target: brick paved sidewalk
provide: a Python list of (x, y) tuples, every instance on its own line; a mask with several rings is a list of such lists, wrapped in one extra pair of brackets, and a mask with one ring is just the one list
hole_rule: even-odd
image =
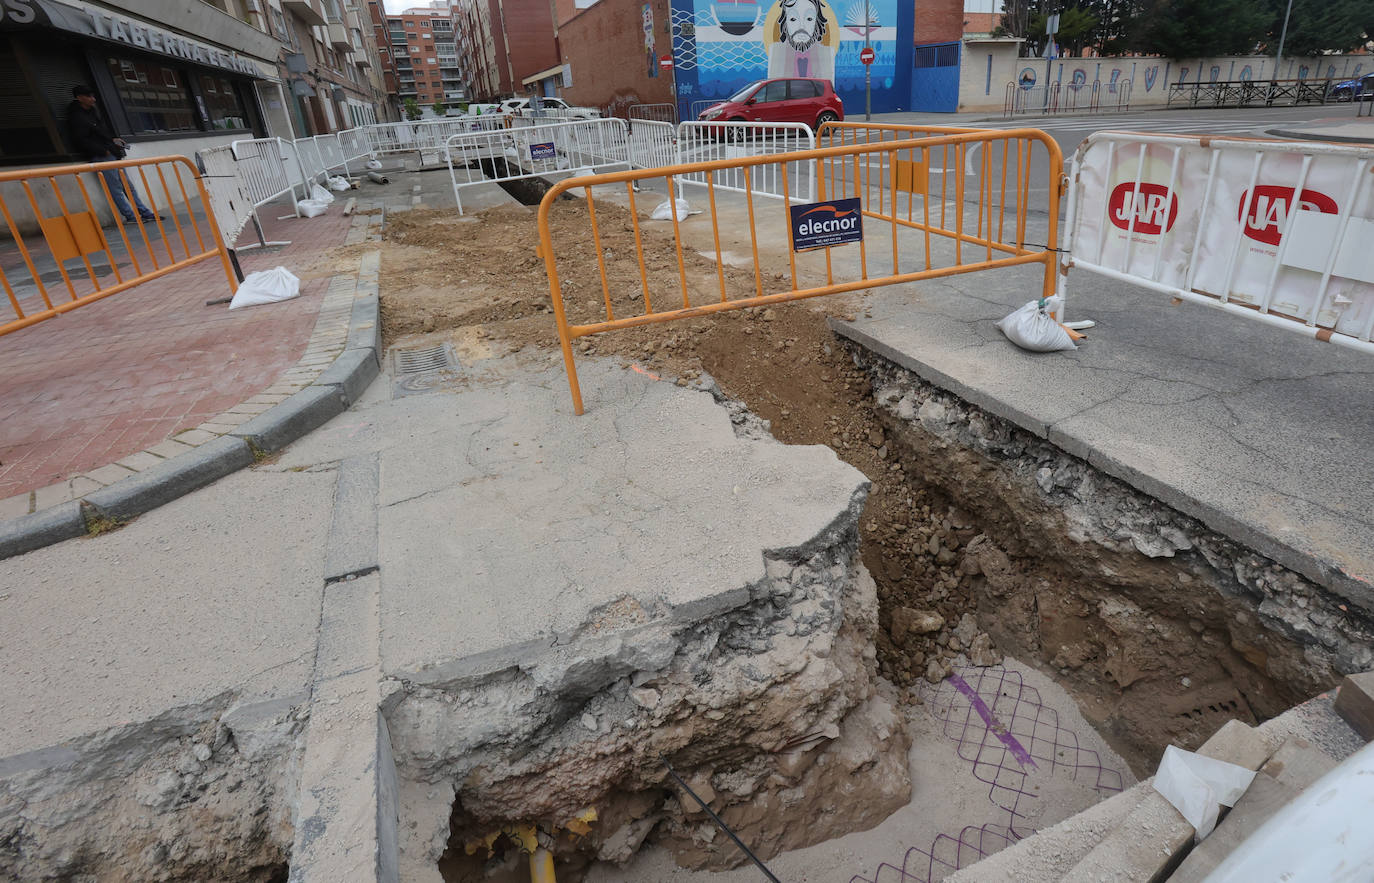
[[(309, 380), (282, 377), (294, 365), (317, 372), (333, 359), (332, 351), (307, 352), (330, 282), (328, 278), (303, 280), (300, 297), (283, 303), (229, 311), (227, 304), (206, 307), (205, 300), (230, 294), (218, 259), (207, 261), (0, 338), (0, 519), (12, 518), (80, 496), (206, 440), (285, 398)], [(343, 200), (337, 200), (326, 215), (311, 219), (275, 219), (287, 210), (271, 204), (260, 213), (268, 240), (291, 240), (290, 246), (240, 252), (244, 274), (281, 265), (294, 270), (315, 259), (320, 251), (344, 244), (352, 226), (365, 227), (367, 219), (342, 216)], [(257, 241), (247, 231), (238, 243)]]

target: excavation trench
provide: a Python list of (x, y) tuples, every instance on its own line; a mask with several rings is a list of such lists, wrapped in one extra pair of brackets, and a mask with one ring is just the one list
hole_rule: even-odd
[[(865, 302), (855, 296), (730, 313), (582, 339), (576, 352), (714, 391), (745, 432), (764, 431), (785, 444), (827, 445), (872, 482), (851, 525), (838, 531), (822, 553), (828, 563), (789, 561), (788, 572), (843, 570), (839, 579), (820, 580), (831, 614), (859, 605), (815, 631), (829, 644), (827, 663), (849, 671), (843, 696), (796, 690), (781, 656), (759, 695), (705, 675), (723, 665), (755, 665), (795, 634), (795, 605), (819, 597), (777, 589), (763, 594), (772, 600), (702, 634), (674, 636), (672, 657), (559, 695), (545, 695), (513, 673), (501, 683), (458, 685), (408, 699), (403, 715), (445, 715), (444, 708), (490, 709), (504, 695), (539, 708), (534, 729), (487, 743), (477, 757), (402, 747), (397, 761), (425, 795), (412, 805), (452, 807), (446, 831), (430, 831), (430, 853), (441, 838), (445, 880), (519, 878), (519, 826), (535, 823), (572, 879), (594, 860), (623, 861), (644, 843), (658, 843), (686, 867), (728, 867), (746, 860), (666, 777), (666, 757), (765, 856), (870, 825), (904, 798), (904, 717), (929, 685), (966, 666), (995, 665), (1005, 653), (1038, 667), (1070, 691), (1083, 715), (1139, 775), (1149, 773), (1166, 744), (1196, 747), (1226, 720), (1263, 721), (1370, 664), (1371, 618), (1320, 587), (1045, 442), (831, 333), (826, 314), (853, 319)], [(532, 251), (534, 220), (530, 210), (506, 206), (463, 221), (446, 212), (421, 211), (389, 216), (382, 265), (386, 341), (406, 347), (442, 338), (472, 350), (548, 349), (552, 344), (543, 263)], [(612, 204), (598, 204), (609, 288), (632, 299), (640, 283), (628, 213)], [(599, 268), (570, 247), (560, 273), (571, 309), (600, 308)], [(676, 285), (670, 223), (642, 228), (646, 248), (665, 257), (646, 266), (651, 285)], [(832, 802), (833, 781), (809, 778), (829, 755), (867, 758), (845, 773), (858, 786)], [(560, 202), (551, 214), (555, 242), (589, 237), (581, 211)], [(684, 270), (693, 289), (715, 285), (714, 260), (688, 252)], [(776, 691), (804, 710), (794, 722), (771, 716), (760, 703)], [(753, 271), (725, 266), (726, 285), (745, 292), (754, 286)], [(572, 821), (588, 805), (601, 815), (589, 834)], [(871, 623), (861, 612), (870, 575), (875, 605)], [(864, 748), (845, 755), (846, 725)], [(763, 286), (786, 286), (781, 276), (765, 272)]]

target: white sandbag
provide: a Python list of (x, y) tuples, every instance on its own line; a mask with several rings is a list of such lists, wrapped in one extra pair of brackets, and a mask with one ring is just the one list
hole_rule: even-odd
[(327, 182), (329, 189), (333, 191), (340, 192), (346, 191), (353, 188), (347, 179), (341, 176), (335, 176), (329, 178)]
[(656, 207), (651, 214), (651, 220), (670, 220), (675, 209), (678, 221), (685, 220), (688, 216), (701, 212), (690, 210), (687, 200), (679, 198), (671, 201), (666, 200)]
[(239, 286), (230, 304), (230, 309), (278, 302), (297, 297), (300, 290), (300, 279), (282, 265), (269, 270), (250, 273)]
[(371, 159), (367, 161), (366, 166), (369, 170), (380, 170), (382, 167), (382, 163), (376, 159)]
[(311, 184), (311, 194), (310, 199), (321, 202), (327, 205), (333, 202), (334, 198), (333, 194), (327, 189), (317, 184)]
[(1037, 352), (1047, 352), (1077, 349), (1067, 330), (1057, 323), (1050, 313), (1057, 313), (1063, 305), (1063, 299), (1057, 296), (1031, 301), (1001, 319), (996, 325), (1010, 341), (1024, 349)]
[(328, 203), (316, 199), (298, 200), (297, 208), (302, 217), (310, 218), (325, 214), (328, 209)]

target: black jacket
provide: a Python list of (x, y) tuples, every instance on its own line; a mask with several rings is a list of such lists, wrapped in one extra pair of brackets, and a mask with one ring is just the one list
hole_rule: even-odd
[(73, 100), (69, 105), (67, 111), (67, 124), (69, 137), (73, 150), (91, 160), (111, 154), (117, 158), (123, 157), (124, 149), (115, 143), (113, 137), (95, 108), (87, 110), (77, 101)]

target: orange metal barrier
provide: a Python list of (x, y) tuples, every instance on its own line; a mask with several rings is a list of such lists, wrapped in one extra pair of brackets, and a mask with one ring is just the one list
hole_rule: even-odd
[[(571, 346), (573, 339), (608, 331), (740, 309), (1023, 264), (1042, 263), (1044, 296), (1054, 293), (1059, 209), (1063, 185), (1062, 155), (1056, 143), (1039, 130), (963, 130), (914, 139), (887, 140), (885, 132), (904, 133), (901, 127), (855, 126), (822, 130), (832, 138), (863, 134), (876, 140), (803, 151), (570, 178), (553, 185), (538, 210), (540, 249), (546, 268), (563, 357), (576, 414), (584, 412)], [(713, 179), (721, 170), (739, 170), (747, 183), (752, 170), (769, 165), (781, 166), (785, 193), (788, 173), (816, 175), (818, 201), (811, 210), (835, 212), (834, 201), (858, 197), (863, 217), (880, 222), (876, 236), (867, 231), (854, 246), (831, 245), (800, 251), (794, 247), (793, 199), (758, 198), (748, 189), (739, 194), (720, 192)], [(708, 206), (705, 219), (692, 224), (702, 253), (715, 253), (711, 284), (703, 283), (701, 271), (690, 281), (684, 253), (685, 222), (672, 215), (672, 249), (650, 254), (636, 202), (636, 182), (664, 177), (668, 193), (674, 193), (674, 178), (691, 173), (704, 180)], [(610, 289), (594, 186), (624, 185), (641, 294), (628, 301)], [(594, 252), (602, 297), (575, 301), (574, 307), (601, 315), (571, 322), (558, 264)], [(752, 284), (734, 292), (727, 283), (721, 236), (748, 229), (747, 243), (737, 243), (752, 255)], [(563, 193), (585, 197), (585, 231), (555, 244), (550, 235), (550, 212)], [(788, 273), (780, 285), (766, 286), (759, 252), (786, 247)], [(1046, 243), (1026, 243), (1027, 214), (1032, 203), (1049, 218)], [(1042, 149), (1044, 188), (1032, 188), (1032, 162), (1038, 144)], [(591, 287), (591, 279), (577, 279), (577, 289)]]
[[(191, 161), (180, 155), (0, 172), (0, 206), (11, 240), (0, 240), (0, 277), (12, 316), (0, 316), (1, 336), (218, 255), (232, 294), (237, 284), (229, 254), (213, 215), (204, 183)], [(102, 210), (114, 205), (106, 178), (98, 172), (120, 168), (125, 198), (135, 205), (131, 187), (156, 218), (145, 221), (139, 218), (108, 230), (101, 225)], [(23, 212), (6, 199), (21, 188), (28, 210)], [(29, 211), (39, 232), (24, 234), (20, 229)], [(65, 292), (49, 290), (60, 279)], [(47, 217), (43, 205), (58, 211)]]

